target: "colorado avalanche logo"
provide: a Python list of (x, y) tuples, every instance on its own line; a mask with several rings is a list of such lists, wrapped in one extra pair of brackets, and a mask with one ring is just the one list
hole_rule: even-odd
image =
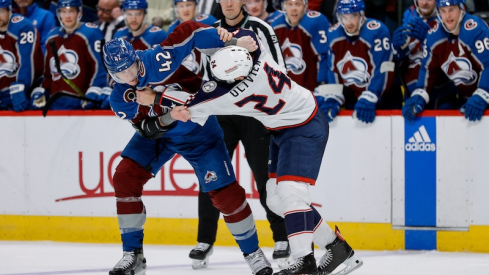
[[(58, 53), (60, 64), (60, 68), (63, 74), (69, 79), (73, 79), (78, 76), (80, 72), (80, 68), (78, 64), (79, 59), (78, 55), (75, 51), (67, 49), (63, 45), (58, 49)], [(54, 57), (51, 57), (49, 62), (51, 71), (52, 72), (53, 80), (58, 80), (61, 76), (58, 71), (56, 67)]]
[(281, 47), (285, 60), (287, 71), (289, 71), (293, 73), (294, 74), (298, 75), (304, 72), (306, 68), (306, 65), (304, 60), (302, 59), (303, 53), (302, 49), (300, 45), (294, 43), (290, 43), (289, 39), (287, 38)]
[(368, 67), (367, 63), (364, 59), (354, 56), (348, 51), (344, 57), (337, 63), (337, 67), (345, 85), (348, 86), (353, 84), (359, 87), (366, 87), (370, 78), (370, 74), (368, 72)]
[(455, 57), (452, 51), (446, 62), (442, 64), (441, 68), (449, 78), (449, 79), (453, 81), (455, 85), (463, 84), (464, 85), (470, 85), (474, 83), (477, 79), (477, 73), (472, 69), (472, 65), (468, 59), (464, 57)]
[(437, 21), (432, 28), (428, 31), (429, 34), (434, 33), (438, 30), (439, 26), (439, 24)]
[(469, 19), (464, 25), (465, 29), (468, 30), (472, 30), (476, 28), (477, 26), (477, 21), (476, 23), (473, 19)]
[(4, 76), (9, 77), (15, 77), (18, 69), (18, 64), (17, 64), (15, 55), (12, 52), (4, 50), (3, 49), (0, 45), (0, 78)]
[(415, 39), (408, 45), (409, 49), (409, 53), (410, 52), (408, 57), (411, 62), (409, 65), (409, 68), (412, 68), (417, 66), (421, 64), (421, 61), (423, 57), (423, 52), (422, 47), (418, 40)]
[(213, 171), (207, 171), (207, 172), (204, 178), (206, 184), (212, 181), (217, 181), (218, 178), (215, 172)]
[(198, 74), (199, 70), (199, 64), (197, 61), (197, 59), (195, 54), (193, 51), (183, 60), (182, 64), (189, 70), (194, 73)]

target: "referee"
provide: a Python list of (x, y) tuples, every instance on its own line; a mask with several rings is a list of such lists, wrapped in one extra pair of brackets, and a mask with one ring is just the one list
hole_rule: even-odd
[[(256, 181), (261, 203), (266, 211), (275, 243), (273, 257), (278, 263), (281, 268), (285, 268), (290, 252), (283, 218), (272, 212), (266, 205), (266, 185), (268, 178), (268, 157), (270, 138), (267, 130), (260, 122), (253, 118), (239, 116), (228, 115), (224, 116), (216, 116), (224, 133), (224, 140), (231, 158), (240, 140), (244, 147), (247, 160)], [(273, 30), (267, 23), (256, 17), (250, 16), (245, 10), (244, 5), (247, 0), (215, 0), (220, 4), (219, 19), (212, 27), (222, 27), (229, 30), (240, 28), (252, 29), (258, 36), (266, 50), (270, 52), (277, 63), (285, 67), (284, 61), (279, 42)], [(199, 207), (198, 211), (199, 219), (197, 245), (190, 253), (189, 257), (194, 260), (193, 268), (201, 268), (207, 266), (208, 257), (211, 253), (213, 245), (216, 239), (218, 221), (220, 213), (213, 205), (208, 193), (199, 192)], [(209, 62), (203, 61), (203, 78), (208, 80), (210, 72)], [(197, 259), (202, 261), (200, 265)]]

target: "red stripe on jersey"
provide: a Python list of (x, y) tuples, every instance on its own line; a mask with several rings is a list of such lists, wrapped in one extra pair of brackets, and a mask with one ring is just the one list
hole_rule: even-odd
[(276, 128), (271, 128), (265, 127), (269, 130), (280, 130), (290, 128), (298, 127), (303, 125), (309, 122), (314, 117), (318, 110), (318, 106), (317, 103), (315, 109), (312, 113), (308, 119), (303, 122), (299, 124), (294, 125), (290, 125)]
[(277, 178), (277, 183), (281, 181), (295, 181), (304, 182), (309, 184), (313, 186), (314, 186), (316, 181), (310, 178), (303, 177), (299, 176), (288, 175), (284, 175)]

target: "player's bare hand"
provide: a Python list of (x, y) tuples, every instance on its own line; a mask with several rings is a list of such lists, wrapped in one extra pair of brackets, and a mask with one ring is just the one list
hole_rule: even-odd
[(250, 52), (254, 52), (258, 47), (254, 39), (250, 36), (246, 36), (238, 38), (238, 40), (236, 45), (247, 49)]
[(136, 93), (137, 95), (136, 102), (141, 105), (149, 106), (153, 105), (155, 98), (156, 94), (151, 88), (147, 87), (142, 90), (137, 90)]
[(178, 120), (183, 122), (187, 122), (191, 117), (190, 111), (184, 106), (177, 106), (175, 107), (174, 107), (170, 113), (170, 114), (173, 119)]
[(232, 33), (229, 32), (225, 29), (221, 27), (216, 27), (217, 31), (220, 36), (220, 40), (224, 42), (226, 42), (230, 41), (233, 36)]

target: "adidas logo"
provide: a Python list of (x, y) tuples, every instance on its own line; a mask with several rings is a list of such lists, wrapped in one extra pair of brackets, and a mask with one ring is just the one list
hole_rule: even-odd
[(414, 134), (411, 138), (410, 137), (407, 144), (406, 142), (405, 149), (407, 151), (435, 151), (436, 149), (436, 144), (432, 143), (431, 139), (428, 134), (424, 125), (423, 125), (419, 127), (419, 128)]

